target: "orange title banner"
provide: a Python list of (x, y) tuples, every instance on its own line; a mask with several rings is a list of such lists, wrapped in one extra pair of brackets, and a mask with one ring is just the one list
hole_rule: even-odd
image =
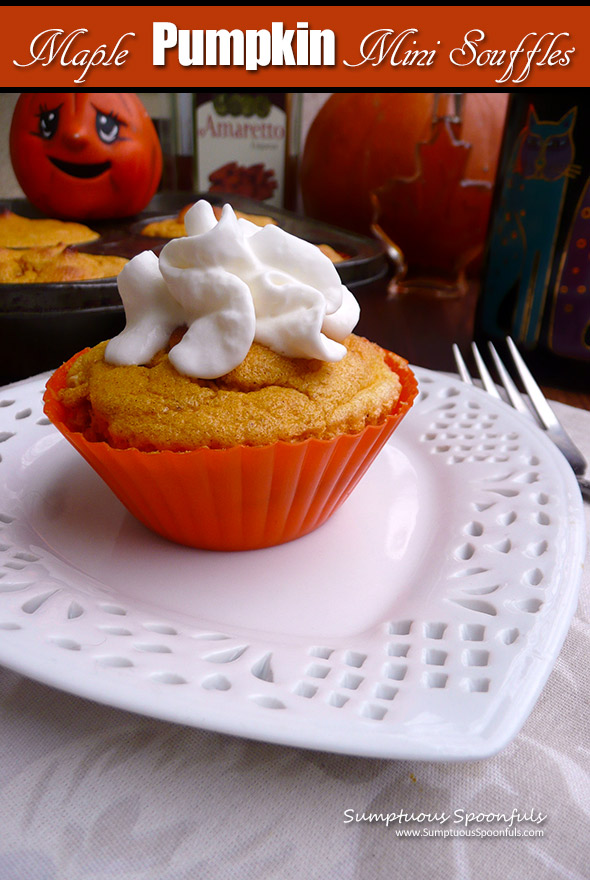
[(391, 7), (249, 6), (152, 6), (140, 7), (4, 6), (0, 44), (1, 85), (5, 89), (50, 88), (95, 89), (140, 88), (191, 90), (210, 87), (286, 88), (292, 90), (327, 89), (467, 88), (504, 90), (523, 87), (587, 86), (590, 82), (590, 14), (586, 6)]

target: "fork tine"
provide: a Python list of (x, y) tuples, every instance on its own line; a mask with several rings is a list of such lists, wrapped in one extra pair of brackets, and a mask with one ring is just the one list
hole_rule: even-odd
[[(575, 474), (583, 497), (590, 500), (590, 481), (584, 477), (587, 466), (586, 460), (562, 426), (524, 362), (511, 338), (507, 336), (507, 343), (517, 371), (524, 385), (528, 395), (529, 406), (515, 384), (491, 341), (488, 342), (489, 349), (509, 403), (520, 413), (532, 420), (539, 429), (545, 429), (546, 434), (562, 452)], [(472, 350), (478, 372), (485, 390), (491, 395), (505, 402), (489, 372), (475, 342), (472, 342)], [(457, 344), (452, 344), (452, 350), (459, 374), (463, 382), (474, 385), (474, 383)]]
[(507, 343), (517, 370), (528, 394), (532, 406), (548, 434), (560, 449), (567, 459), (577, 475), (584, 475), (587, 465), (586, 460), (581, 452), (564, 429), (526, 365), (512, 339), (507, 336)]
[(513, 407), (518, 410), (521, 414), (537, 422), (526, 402), (513, 381), (504, 364), (500, 358), (495, 347), (491, 341), (488, 341), (488, 346), (496, 368), (503, 386)]
[(489, 394), (497, 398), (501, 399), (500, 393), (486, 366), (475, 342), (472, 342), (472, 349), (478, 371), (484, 387)]
[(521, 356), (515, 344), (511, 338), (507, 336), (506, 341), (517, 370), (535, 410), (542, 424), (547, 428), (554, 427), (559, 425), (559, 421), (547, 401), (545, 397)]
[(472, 385), (473, 381), (468, 369), (462, 356), (459, 348), (457, 344), (453, 342), (452, 349), (458, 372), (463, 382)]

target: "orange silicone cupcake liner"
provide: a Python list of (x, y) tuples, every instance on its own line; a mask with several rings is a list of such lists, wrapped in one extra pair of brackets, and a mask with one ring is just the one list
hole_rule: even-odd
[(396, 408), (381, 424), (367, 427), (357, 434), (343, 434), (331, 440), (310, 439), (292, 443), (281, 441), (261, 447), (238, 446), (227, 449), (198, 449), (185, 452), (160, 451), (144, 452), (133, 448), (116, 450), (104, 442), (92, 442), (66, 426), (66, 409), (59, 399), (59, 392), (65, 385), (67, 373), (80, 352), (59, 368), (48, 381), (44, 399), (46, 416), (101, 477), (130, 512), (151, 530), (172, 541), (197, 548), (224, 551), (259, 549), (283, 543), (305, 535), (323, 524), (344, 502), (412, 405), (418, 390), (417, 382), (406, 362), (394, 355), (387, 354), (388, 365), (400, 376), (402, 391)]

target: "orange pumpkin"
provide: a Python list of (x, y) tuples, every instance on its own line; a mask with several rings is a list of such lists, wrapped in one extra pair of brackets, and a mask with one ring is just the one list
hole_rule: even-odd
[(66, 219), (100, 219), (130, 216), (142, 211), (157, 190), (162, 173), (162, 151), (154, 125), (138, 96), (133, 93), (23, 93), (18, 99), (12, 119), (10, 135), (10, 152), (12, 164), (18, 182), (31, 203), (46, 214)]
[[(377, 220), (394, 241), (396, 230), (387, 228), (387, 218), (395, 214), (394, 194), (398, 191), (391, 183), (397, 180), (410, 180), (420, 173), (420, 144), (428, 144), (433, 137), (436, 99), (438, 115), (447, 115), (455, 109), (453, 98), (440, 94), (437, 100), (433, 93), (334, 93), (319, 111), (310, 127), (302, 155), (300, 184), (305, 212), (311, 217), (369, 235), (372, 221)], [(464, 95), (460, 121), (450, 123), (451, 134), (459, 141), (469, 144), (470, 148), (464, 171), (464, 180), (485, 182), (489, 185), (489, 197), (482, 201), (478, 226), (484, 230), (491, 201), (491, 186), (494, 180), (508, 97), (505, 93), (469, 93)], [(411, 250), (428, 247), (422, 229), (409, 227), (406, 219), (404, 234)], [(437, 198), (436, 179), (430, 181), (429, 191), (423, 193), (424, 203), (434, 203)], [(381, 203), (379, 217), (375, 217), (371, 193), (390, 200), (388, 204)]]

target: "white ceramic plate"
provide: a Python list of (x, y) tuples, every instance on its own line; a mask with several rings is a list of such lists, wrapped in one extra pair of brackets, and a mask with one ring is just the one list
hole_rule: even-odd
[(166, 542), (138, 524), (41, 414), (42, 376), (0, 390), (0, 662), (35, 679), (97, 701), (184, 724), (272, 742), (364, 756), (434, 760), (470, 760), (494, 754), (514, 737), (530, 712), (562, 644), (575, 607), (585, 547), (582, 502), (569, 466), (549, 441), (504, 404), (450, 377), (418, 369), (421, 393), (413, 409), (350, 498), (325, 526), (296, 542), (267, 550), (230, 554), (195, 551)]

